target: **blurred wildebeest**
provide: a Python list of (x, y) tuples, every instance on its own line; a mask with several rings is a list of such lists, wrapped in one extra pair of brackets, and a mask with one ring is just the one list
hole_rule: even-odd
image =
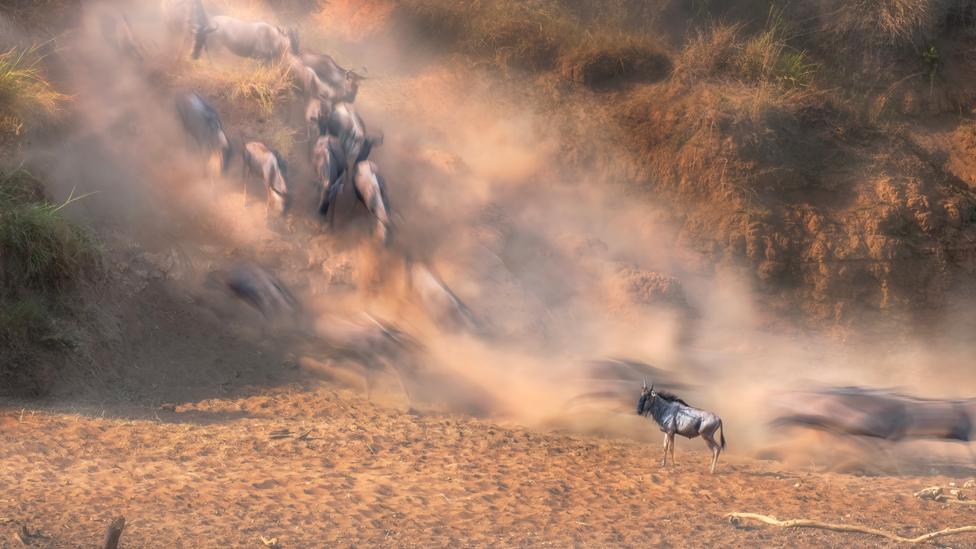
[(392, 233), (392, 215), (387, 196), (385, 183), (379, 172), (375, 163), (368, 159), (358, 163), (353, 171), (353, 187), (358, 199), (376, 219), (375, 235), (382, 244), (389, 244)]
[(297, 57), (303, 66), (312, 69), (318, 78), (332, 90), (330, 94), (335, 102), (353, 103), (357, 96), (360, 82), (368, 78), (351, 70), (343, 68), (329, 55), (304, 52)]
[(354, 170), (350, 170), (347, 162), (349, 157), (342, 145), (341, 139), (333, 135), (322, 135), (316, 141), (312, 149), (312, 163), (315, 173), (315, 183), (320, 189), (319, 214), (326, 216), (352, 173), (352, 186), (357, 198), (375, 218), (377, 223), (375, 233), (378, 239), (383, 243), (388, 244), (392, 233), (392, 216), (386, 190), (386, 185), (375, 163), (369, 160), (363, 160), (357, 163)]
[[(321, 135), (329, 134), (337, 137), (344, 157), (344, 165), (354, 172), (357, 165), (368, 159), (373, 147), (381, 145), (383, 141), (383, 136), (371, 136), (367, 134), (366, 128), (362, 119), (349, 103), (339, 102), (334, 105), (319, 121)], [(355, 178), (355, 172), (351, 177)]]
[[(656, 387), (669, 391), (684, 391), (694, 388), (690, 385), (680, 382), (674, 373), (637, 360), (618, 358), (606, 358), (584, 361), (578, 384), (588, 390), (567, 400), (566, 407), (573, 407), (578, 405), (595, 403), (609, 410), (616, 410), (621, 408), (622, 399), (628, 398), (632, 395), (634, 384), (643, 379), (653, 379)], [(627, 405), (624, 409), (629, 410), (631, 406)]]
[[(721, 450), (725, 448), (724, 430), (721, 418), (713, 413), (692, 407), (675, 395), (662, 391), (658, 392), (654, 390), (654, 385), (648, 388), (645, 380), (637, 406), (637, 414), (647, 417), (651, 417), (665, 434), (664, 447), (664, 457), (661, 465), (666, 465), (669, 451), (674, 465), (674, 435), (678, 434), (690, 439), (701, 436), (712, 453), (710, 472), (713, 473)], [(714, 435), (717, 430), (720, 436), (720, 443), (715, 442)]]
[(469, 308), (454, 294), (443, 280), (439, 277), (425, 264), (419, 261), (407, 259), (409, 282), (410, 288), (417, 297), (424, 308), (441, 327), (451, 330), (462, 328), (472, 332), (478, 330), (479, 326)]
[(170, 34), (179, 36), (178, 56), (187, 51), (196, 31), (207, 26), (207, 16), (201, 0), (162, 0), (162, 14), (165, 25)]
[(785, 411), (771, 422), (775, 426), (797, 426), (820, 430), (839, 435), (848, 435), (895, 442), (907, 439), (938, 439), (965, 442), (975, 462), (976, 456), (968, 444), (973, 438), (973, 414), (976, 409), (976, 399), (962, 400), (924, 399), (886, 391), (859, 387), (834, 387), (815, 391), (791, 393), (780, 398), (780, 406)]
[(141, 64), (145, 58), (144, 48), (134, 35), (127, 17), (124, 13), (102, 13), (99, 17), (99, 22), (102, 35), (108, 45), (121, 55)]
[(192, 57), (197, 60), (202, 50), (206, 47), (210, 52), (212, 47), (223, 47), (238, 56), (257, 59), (269, 62), (281, 59), (288, 54), (299, 55), (299, 42), (297, 29), (291, 27), (287, 29), (264, 22), (245, 21), (227, 16), (214, 16), (207, 19), (206, 25), (196, 29)]
[(226, 288), (236, 297), (258, 310), (266, 320), (273, 320), (286, 316), (294, 317), (300, 310), (299, 304), (293, 296), (279, 280), (267, 271), (259, 266), (249, 263), (242, 263), (231, 267), (225, 271), (216, 271), (209, 273), (205, 282), (205, 286), (215, 289), (221, 287)]
[(279, 215), (286, 215), (289, 206), (290, 198), (286, 181), (287, 167), (284, 159), (279, 152), (259, 142), (252, 141), (245, 144), (242, 151), (243, 161), (244, 198), (246, 206), (246, 191), (248, 179), (251, 172), (260, 173), (265, 187), (268, 213), (274, 212)]
[(219, 116), (216, 111), (197, 94), (189, 91), (177, 97), (176, 105), (183, 127), (196, 144), (207, 156), (207, 173), (213, 187), (213, 179), (217, 173), (221, 175), (225, 174), (230, 162), (232, 151), (231, 143), (223, 129)]
[(332, 349), (332, 357), (352, 360), (347, 366), (363, 379), (365, 396), (368, 401), (371, 395), (371, 379), (374, 373), (388, 370), (394, 374), (406, 398), (412, 402), (411, 393), (408, 388), (407, 379), (415, 369), (414, 356), (422, 347), (417, 341), (404, 331), (388, 323), (380, 321), (368, 314), (362, 314), (361, 318), (351, 319), (323, 316), (316, 322), (315, 335)]
[(317, 138), (311, 149), (311, 162), (314, 173), (314, 180), (313, 184), (319, 191), (319, 200), (318, 211), (323, 217), (328, 214), (331, 199), (335, 197), (337, 190), (333, 190), (338, 183), (339, 177), (345, 170), (344, 157), (337, 137), (330, 135), (322, 135)]

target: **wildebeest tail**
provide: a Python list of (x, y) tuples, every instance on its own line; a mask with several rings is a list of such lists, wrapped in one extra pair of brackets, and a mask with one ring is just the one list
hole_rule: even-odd
[(720, 445), (722, 449), (725, 449), (726, 445), (726, 441), (724, 437), (724, 427), (722, 422), (720, 419), (719, 423), (720, 437)]

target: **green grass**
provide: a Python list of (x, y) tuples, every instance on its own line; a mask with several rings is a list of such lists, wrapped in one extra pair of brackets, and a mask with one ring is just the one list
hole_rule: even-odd
[(36, 48), (20, 49), (14, 48), (0, 54), (0, 137), (21, 135), (25, 130), (51, 120), (69, 98), (56, 90), (44, 76), (40, 66), (42, 57), (37, 54)]
[(40, 198), (37, 184), (26, 170), (17, 170), (7, 174), (0, 174), (0, 264), (2, 268), (3, 284), (8, 290), (28, 287), (40, 290), (59, 290), (85, 274), (92, 274), (99, 268), (100, 254), (97, 242), (89, 230), (63, 218), (62, 209), (76, 199), (70, 199), (62, 204), (54, 204)]

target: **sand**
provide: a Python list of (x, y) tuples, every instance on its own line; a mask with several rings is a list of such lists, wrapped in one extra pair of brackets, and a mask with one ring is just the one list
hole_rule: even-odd
[[(261, 547), (261, 537), (277, 538), (281, 547), (670, 546), (884, 546), (892, 544), (864, 535), (807, 530), (792, 531), (760, 526), (736, 529), (723, 518), (727, 512), (744, 511), (866, 525), (908, 535), (976, 523), (976, 508), (916, 500), (911, 494), (923, 487), (957, 481), (948, 477), (874, 477), (791, 471), (776, 462), (724, 455), (716, 475), (707, 474), (707, 457), (695, 441), (679, 443), (677, 467), (660, 467), (658, 445), (550, 433), (449, 415), (411, 415), (367, 402), (359, 395), (326, 383), (306, 383), (162, 408), (4, 409), (0, 415), (0, 547), (18, 547), (13, 535), (27, 525), (32, 547), (90, 547), (99, 542), (108, 523), (117, 515), (127, 517), (122, 547)], [(945, 540), (955, 547), (976, 545), (974, 534)], [(283, 429), (293, 436), (271, 438)]]

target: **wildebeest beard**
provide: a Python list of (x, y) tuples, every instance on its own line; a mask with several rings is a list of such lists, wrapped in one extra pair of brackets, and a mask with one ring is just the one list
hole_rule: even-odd
[(637, 415), (643, 415), (644, 411), (644, 407), (650, 394), (642, 394), (638, 401), (637, 406)]

